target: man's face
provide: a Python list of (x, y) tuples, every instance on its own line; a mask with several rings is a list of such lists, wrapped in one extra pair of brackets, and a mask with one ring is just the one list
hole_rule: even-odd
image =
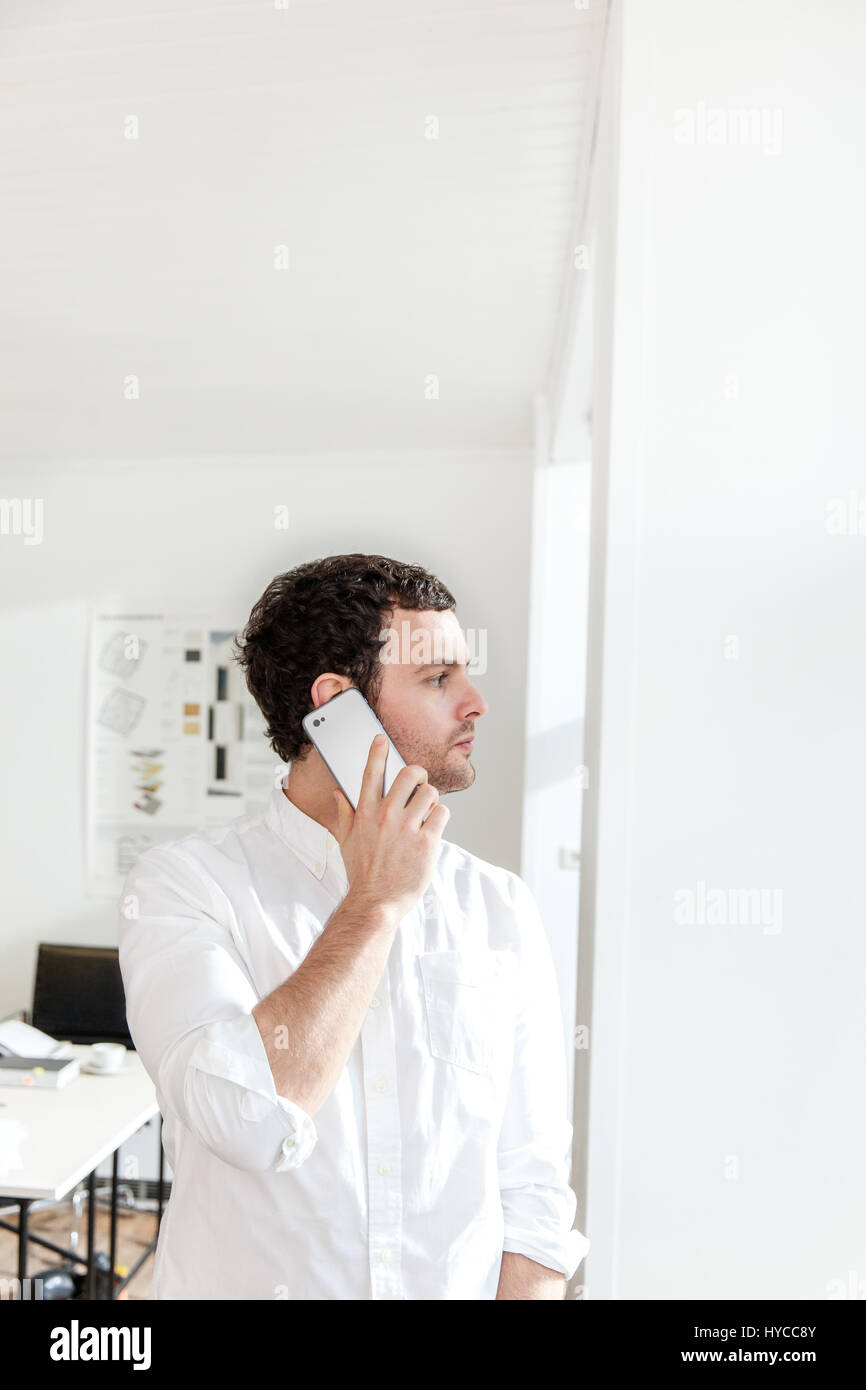
[(389, 645), (383, 648), (384, 671), (379, 698), (373, 707), (406, 764), (419, 764), (427, 770), (429, 783), (441, 792), (459, 791), (472, 785), (476, 772), (470, 760), (472, 745), (457, 746), (460, 740), (472, 739), (476, 721), (488, 711), (487, 703), (471, 680), (466, 667), (472, 658), (453, 611), (394, 609)]

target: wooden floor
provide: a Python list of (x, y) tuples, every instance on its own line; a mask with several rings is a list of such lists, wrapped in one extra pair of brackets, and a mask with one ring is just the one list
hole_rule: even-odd
[[(29, 1233), (42, 1236), (87, 1258), (87, 1203), (85, 1194), (77, 1221), (69, 1198), (51, 1208), (30, 1210)], [(119, 1200), (116, 1233), (116, 1271), (122, 1273), (131, 1269), (156, 1234), (157, 1220), (156, 1210), (139, 1212), (125, 1208)], [(30, 1241), (28, 1245), (27, 1275), (31, 1279), (48, 1269), (70, 1264), (66, 1258)], [(18, 1237), (0, 1226), (0, 1281), (16, 1280)], [(132, 1301), (147, 1299), (154, 1257), (152, 1252), (134, 1278), (122, 1292), (121, 1297)], [(110, 1255), (110, 1209), (107, 1201), (100, 1199), (97, 1205), (95, 1224), (95, 1250)], [(0, 1218), (17, 1227), (18, 1208), (8, 1208), (4, 1202)], [(9, 1286), (4, 1282), (0, 1284), (0, 1300)], [(70, 1238), (77, 1228), (77, 1244)], [(119, 1266), (127, 1266), (125, 1271), (119, 1270)], [(75, 1268), (84, 1272), (82, 1265)]]

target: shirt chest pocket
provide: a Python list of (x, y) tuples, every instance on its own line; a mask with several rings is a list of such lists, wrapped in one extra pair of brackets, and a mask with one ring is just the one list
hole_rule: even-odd
[(481, 1075), (492, 1076), (503, 1044), (503, 1027), (508, 1011), (504, 1007), (508, 994), (508, 973), (502, 951), (469, 952), (452, 950), (424, 953), (418, 956), (423, 984), (430, 1053), (436, 1058)]

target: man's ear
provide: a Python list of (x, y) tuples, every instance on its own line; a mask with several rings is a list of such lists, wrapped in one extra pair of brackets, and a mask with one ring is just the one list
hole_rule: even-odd
[(331, 672), (326, 672), (317, 677), (312, 686), (310, 693), (314, 708), (318, 708), (336, 695), (344, 690), (353, 686), (353, 682), (347, 677)]

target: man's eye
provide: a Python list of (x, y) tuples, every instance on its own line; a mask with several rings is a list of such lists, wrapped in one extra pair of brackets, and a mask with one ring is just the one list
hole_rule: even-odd
[(443, 672), (436, 677), (432, 678), (427, 682), (430, 684), (435, 684), (442, 680), (447, 679), (449, 673)]

